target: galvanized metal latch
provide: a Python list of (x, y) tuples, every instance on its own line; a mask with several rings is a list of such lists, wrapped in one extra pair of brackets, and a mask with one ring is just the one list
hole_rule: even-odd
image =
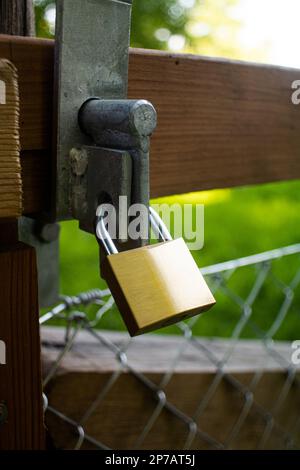
[(96, 209), (101, 202), (110, 202), (119, 211), (119, 196), (126, 196), (129, 204), (140, 203), (149, 206), (149, 138), (156, 126), (156, 113), (154, 107), (146, 100), (127, 100), (128, 62), (130, 30), (131, 0), (58, 0), (57, 22), (56, 85), (58, 101), (57, 162), (57, 185), (55, 218), (61, 220), (72, 218), (78, 219), (82, 230), (93, 232)]
[[(127, 196), (128, 205), (134, 203), (149, 204), (149, 137), (156, 125), (156, 112), (151, 104), (143, 100), (127, 100), (128, 66), (131, 13), (131, 0), (57, 0), (56, 21), (55, 84), (55, 133), (54, 160), (56, 164), (53, 180), (53, 201), (51, 214), (46, 216), (42, 225), (38, 222), (27, 219), (20, 220), (20, 238), (36, 247), (38, 257), (40, 288), (40, 304), (46, 308), (58, 300), (59, 261), (58, 256), (58, 221), (77, 218), (82, 229), (93, 233), (96, 209), (100, 202), (110, 202), (119, 210), (119, 196)], [(119, 250), (129, 246), (117, 239)], [(143, 244), (146, 240), (138, 240), (137, 245)]]

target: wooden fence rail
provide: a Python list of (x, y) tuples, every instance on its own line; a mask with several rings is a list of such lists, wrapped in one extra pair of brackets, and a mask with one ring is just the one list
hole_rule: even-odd
[[(156, 106), (158, 113), (158, 127), (152, 139), (151, 154), (151, 193), (153, 197), (205, 189), (235, 186), (296, 178), (300, 178), (300, 107), (292, 104), (292, 82), (300, 78), (300, 70), (184, 55), (173, 55), (163, 52), (132, 49), (130, 54), (129, 77), (129, 98), (147, 98)], [(53, 85), (54, 41), (20, 37), (0, 36), (0, 57), (9, 59), (16, 65), (19, 74), (21, 103), (21, 136), (24, 201), (24, 213), (34, 213), (47, 210), (50, 203), (51, 181), (51, 167), (54, 163), (51, 156)]]
[[(57, 371), (46, 390), (51, 406), (71, 419), (81, 423), (89, 436), (113, 449), (133, 449), (157, 406), (155, 393), (138, 380), (136, 376), (125, 369), (121, 371), (119, 361), (106, 347), (86, 332), (80, 332), (72, 349), (59, 364)], [(218, 441), (224, 443), (246, 408), (251, 396), (245, 392), (253, 387), (253, 401), (245, 417), (244, 424), (230, 444), (231, 449), (256, 449), (266, 428), (267, 410), (275, 409), (275, 405), (287, 379), (285, 372), (268, 353), (260, 341), (250, 340), (240, 340), (239, 344), (224, 369), (224, 373), (202, 414), (195, 421), (203, 431)], [(186, 415), (194, 416), (199, 405), (208, 395), (208, 391), (216, 381), (217, 369), (208, 358), (191, 344), (187, 346), (186, 339), (175, 336), (149, 335), (135, 339), (127, 351), (128, 364), (138, 373), (142, 374), (159, 387), (177, 356), (179, 347), (186, 346), (163, 390), (168, 400)], [(188, 425), (177, 419), (164, 407), (139, 449), (182, 449), (188, 435)], [(281, 427), (281, 431), (275, 425), (263, 447), (271, 450), (285, 448), (285, 433), (290, 433), (297, 419), (300, 401), (299, 389), (295, 383), (290, 389), (283, 403), (273, 415), (274, 421)], [(47, 327), (42, 329), (42, 351), (44, 375), (51, 370), (61, 352), (64, 339), (64, 329)], [(76, 429), (49, 412), (47, 416), (47, 426), (57, 448), (73, 449), (78, 439)], [(230, 340), (205, 339), (200, 342), (221, 359), (232, 345)], [(290, 362), (290, 343), (274, 342), (274, 351)], [(125, 344), (128, 340), (127, 334), (105, 331), (105, 339), (118, 344)], [(198, 434), (191, 444), (193, 449), (211, 448)], [(93, 411), (83, 425), (82, 418), (94, 403)], [(296, 444), (300, 436), (298, 432), (292, 431)], [(94, 445), (85, 442), (83, 448), (94, 449)], [(109, 387), (113, 375), (119, 378)], [(235, 380), (241, 384), (240, 390), (234, 386)]]
[[(37, 268), (35, 248), (18, 241), (18, 225), (17, 218), (21, 213), (21, 186), (19, 154), (19, 86), (17, 72), (12, 64), (4, 60), (0, 60), (0, 74), (4, 84), (0, 109), (0, 154), (0, 218), (0, 338), (6, 345), (6, 363), (0, 366), (0, 403), (3, 421), (0, 427), (0, 450), (38, 450), (45, 448), (45, 440), (41, 374), (38, 290)], [(1, 0), (0, 5), (0, 31), (4, 33), (24, 35), (34, 34), (34, 16), (33, 3), (29, 0)], [(0, 53), (0, 59), (10, 57), (13, 48), (8, 41)], [(26, 103), (24, 101), (24, 74), (22, 84), (22, 113), (20, 117), (23, 122), (27, 119)], [(31, 113), (35, 113), (35, 108), (30, 104)], [(18, 69), (20, 69), (20, 62), (16, 60)], [(11, 216), (10, 220), (2, 219)], [(3, 408), (6, 412), (3, 419)], [(29, 77), (34, 75), (33, 70)]]

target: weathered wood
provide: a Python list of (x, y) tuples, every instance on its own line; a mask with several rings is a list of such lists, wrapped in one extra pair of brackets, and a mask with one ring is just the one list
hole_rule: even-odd
[(19, 97), (17, 72), (13, 64), (5, 59), (0, 59), (0, 218), (9, 217), (19, 217), (22, 213), (22, 189), (21, 176), (20, 153), (19, 120)]
[[(66, 355), (58, 368), (57, 373), (46, 387), (50, 405), (78, 423), (108, 385), (113, 373), (121, 372), (104, 395), (88, 419), (82, 424), (87, 434), (113, 449), (133, 449), (156, 407), (155, 393), (126, 370), (120, 371), (120, 364), (112, 352), (86, 332), (80, 332), (71, 351)], [(184, 350), (176, 363), (172, 374), (163, 389), (169, 402), (188, 416), (195, 419), (200, 429), (218, 441), (224, 444), (241, 413), (247, 398), (224, 376), (204, 411), (197, 420), (195, 413), (216, 376), (216, 368), (205, 354), (181, 337), (148, 335), (135, 339), (126, 351), (129, 365), (136, 371), (143, 374), (159, 387), (166, 373), (170, 372), (180, 347)], [(267, 416), (260, 412), (259, 406), (271, 412), (287, 378), (280, 366), (266, 351), (261, 342), (244, 340), (239, 342), (224, 371), (235, 378), (242, 384), (249, 387), (255, 374), (262, 374), (254, 389), (254, 402), (240, 430), (230, 444), (233, 449), (256, 449), (267, 424)], [(188, 425), (176, 418), (164, 408), (140, 447), (146, 449), (182, 449), (188, 435)], [(293, 385), (282, 405), (273, 415), (276, 423), (264, 448), (276, 449), (285, 448), (283, 432), (291, 432), (299, 444), (300, 434), (293, 430), (299, 415), (300, 396), (299, 386)], [(62, 349), (64, 330), (57, 328), (42, 328), (42, 351), (44, 375), (48, 373)], [(48, 411), (46, 420), (51, 437), (58, 448), (73, 448), (78, 437), (75, 429)], [(230, 341), (202, 339), (202, 344), (220, 360), (231, 345)], [(120, 345), (127, 343), (128, 334), (106, 332), (101, 333), (106, 339)], [(278, 343), (274, 345), (276, 351), (290, 362), (290, 343)], [(204, 449), (211, 447), (199, 434), (192, 444), (192, 449)], [(85, 443), (83, 448), (94, 448), (93, 444)]]
[(12, 35), (29, 36), (33, 36), (35, 31), (35, 21), (34, 8), (32, 0), (0, 0), (0, 32)]
[[(36, 259), (35, 250), (31, 247), (18, 242), (18, 220), (10, 218), (7, 222), (1, 220), (0, 229), (0, 339), (6, 343), (6, 364), (0, 366), (0, 400), (8, 409), (7, 421), (0, 426), (0, 450), (19, 450), (45, 449), (45, 443), (42, 392), (40, 350), (38, 293)], [(0, 21), (0, 32), (15, 34), (26, 34), (33, 33), (33, 7), (32, 0), (6, 0), (1, 2)], [(1, 192), (0, 201), (6, 211), (9, 206), (7, 201), (8, 191), (3, 193), (4, 187), (8, 187), (11, 195), (11, 185), (3, 182), (3, 176), (15, 183), (15, 189), (14, 199), (19, 195), (20, 185), (15, 175), (10, 173), (15, 153), (8, 161), (9, 174), (0, 167)], [(5, 125), (5, 121), (10, 121), (11, 129), (15, 135), (11, 135), (10, 150), (15, 138), (16, 149), (19, 152), (19, 121), (11, 122), (7, 112), (1, 121), (1, 135)], [(7, 155), (8, 143), (1, 138), (0, 153)], [(9, 95), (9, 112), (18, 112), (15, 108), (17, 97), (12, 101)], [(25, 103), (22, 102), (22, 120), (24, 116)], [(16, 216), (20, 213), (8, 213), (7, 216)]]
[[(0, 321), (0, 339), (6, 343), (6, 365), (0, 365), (0, 401), (4, 401), (8, 408), (8, 415), (7, 422), (0, 427), (0, 449), (5, 450), (28, 449), (42, 449), (44, 445), (43, 415), (40, 352), (39, 328), (38, 319), (38, 295), (35, 250), (20, 243), (11, 244), (13, 238), (10, 222), (8, 231), (0, 224), (1, 237), (0, 252), (0, 284), (1, 288)], [(5, 232), (10, 239), (10, 244), (3, 244), (3, 236)], [(17, 237), (17, 229), (14, 236)]]
[(237, 186), (296, 178), (300, 178), (300, 161), (298, 154), (300, 139), (300, 107), (291, 103), (291, 83), (299, 77), (299, 71), (292, 69), (205, 58), (194, 56), (173, 56), (166, 53), (134, 50), (131, 55), (130, 66), (129, 96), (141, 96), (153, 102), (158, 112), (158, 128), (153, 137), (151, 151), (151, 172), (152, 196), (158, 196), (188, 192), (198, 190)]
[[(151, 185), (152, 197), (198, 190), (225, 187), (299, 178), (300, 174), (300, 160), (298, 156), (300, 145), (300, 106), (294, 106), (291, 101), (291, 83), (299, 77), (299, 71), (292, 69), (182, 55), (173, 55), (163, 52), (139, 50), (131, 50), (129, 72), (129, 98), (147, 98), (156, 106), (158, 113), (158, 127), (152, 139), (151, 152)], [(0, 57), (6, 57), (14, 63), (19, 71), (21, 103), (21, 150), (28, 152), (22, 163), (25, 184), (24, 193), (25, 213), (48, 209), (51, 175), (46, 170), (52, 163), (50, 157), (51, 152), (54, 42), (47, 40), (1, 36), (0, 41)], [(30, 174), (34, 166), (35, 174)]]

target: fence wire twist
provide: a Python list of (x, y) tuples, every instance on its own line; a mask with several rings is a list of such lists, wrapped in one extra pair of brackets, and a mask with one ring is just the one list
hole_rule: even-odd
[[(113, 307), (114, 302), (109, 290), (94, 290), (71, 297), (63, 297), (62, 302), (51, 311), (40, 318), (40, 324), (44, 325), (55, 318), (63, 320), (65, 327), (65, 341), (58, 356), (44, 379), (45, 391), (54, 379), (62, 362), (72, 349), (80, 331), (84, 330), (111, 353), (119, 363), (119, 368), (114, 371), (84, 413), (79, 421), (52, 406), (44, 394), (45, 410), (72, 427), (75, 437), (74, 449), (80, 449), (85, 442), (99, 449), (108, 449), (107, 442), (100, 442), (94, 435), (89, 435), (85, 428), (87, 422), (107, 396), (119, 377), (125, 371), (135, 377), (152, 395), (155, 403), (150, 417), (145, 416), (146, 422), (134, 445), (138, 450), (142, 445), (164, 409), (186, 426), (186, 438), (182, 445), (183, 450), (193, 448), (197, 437), (209, 448), (222, 449), (231, 448), (245, 423), (250, 411), (259, 415), (263, 423), (256, 447), (264, 449), (272, 432), (280, 436), (283, 448), (299, 448), (300, 409), (291, 429), (287, 430), (276, 420), (276, 416), (285, 402), (292, 387), (300, 393), (297, 367), (276, 346), (274, 339), (285, 321), (292, 307), (296, 310), (296, 316), (300, 314), (300, 300), (295, 298), (300, 282), (300, 244), (208, 267), (201, 270), (217, 299), (219, 295), (226, 298), (229, 306), (222, 314), (225, 322), (228, 311), (233, 312), (233, 325), (231, 339), (223, 355), (215, 353), (215, 342), (210, 342), (194, 333), (202, 319), (202, 315), (195, 317), (186, 322), (179, 323), (177, 327), (184, 340), (180, 341), (175, 356), (170, 363), (159, 384), (155, 383), (137, 369), (129, 358), (127, 353), (135, 340), (126, 337), (122, 344), (113, 341), (105, 330), (100, 330), (103, 315)], [(259, 340), (267, 355), (275, 362), (284, 375), (284, 380), (275, 401), (270, 408), (266, 408), (256, 401), (256, 391), (264, 373), (260, 367), (251, 377), (251, 381), (246, 385), (226, 368), (234, 352), (239, 348), (240, 340), (246, 328), (251, 331), (251, 335)], [(170, 400), (166, 388), (174, 374), (177, 365), (188, 346), (194, 349), (211, 364), (214, 371), (211, 382), (205, 393), (200, 396), (198, 405), (192, 415), (187, 414)], [(241, 398), (243, 403), (239, 415), (230, 429), (225, 433), (222, 441), (208, 433), (201, 426), (201, 418), (214, 399), (218, 389), (224, 380)], [(256, 301), (263, 296), (266, 283), (283, 297), (277, 311), (272, 312), (272, 323), (265, 329), (260, 325), (255, 317)], [(283, 280), (272, 266), (282, 257), (288, 272), (291, 259), (296, 257), (295, 272), (289, 272), (290, 281)], [(231, 280), (236, 274), (242, 279), (244, 268), (252, 272), (252, 284), (238, 292)], [(85, 311), (91, 305), (96, 305), (97, 312), (91, 321)]]

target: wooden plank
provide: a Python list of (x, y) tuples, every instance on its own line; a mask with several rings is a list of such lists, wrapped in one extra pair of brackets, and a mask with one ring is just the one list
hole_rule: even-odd
[[(151, 151), (151, 193), (153, 197), (199, 190), (300, 178), (300, 162), (298, 155), (300, 144), (300, 107), (291, 103), (291, 83), (299, 77), (299, 70), (206, 58), (196, 56), (176, 55), (157, 51), (131, 50), (129, 70), (129, 98), (148, 98), (158, 109), (158, 128), (153, 137)], [(19, 71), (21, 104), (21, 146), (23, 151), (35, 151), (33, 160), (26, 158), (22, 161), (23, 174), (28, 175), (34, 163), (36, 174), (24, 193), (24, 202), (27, 213), (47, 209), (45, 195), (50, 193), (50, 175), (44, 173), (44, 167), (54, 163), (49, 161), (51, 149), (54, 45), (53, 41), (27, 38), (16, 38), (1, 36), (0, 41), (0, 57), (5, 57), (13, 61)], [(42, 185), (38, 177), (43, 174)]]
[[(40, 349), (37, 267), (35, 251), (32, 247), (18, 242), (18, 224), (17, 219), (11, 218), (6, 221), (1, 220), (0, 229), (0, 335), (6, 346), (6, 363), (0, 366), (0, 401), (2, 405), (7, 407), (7, 419), (0, 427), (0, 450), (28, 450), (45, 448), (44, 422), (42, 396)], [(32, 34), (34, 30), (34, 10), (32, 0), (2, 0), (1, 5), (0, 32), (15, 34)], [(19, 132), (19, 116), (10, 122), (13, 132), (9, 142), (5, 145), (1, 142), (0, 152), (7, 156), (7, 147), (12, 147), (14, 140), (18, 156), (20, 151)], [(2, 131), (10, 113), (19, 113), (19, 102), (16, 110), (17, 95), (15, 83), (15, 94), (13, 101), (9, 94), (9, 112), (6, 108), (1, 124)], [(6, 178), (14, 181), (14, 199), (19, 195), (20, 185), (15, 176)], [(13, 58), (12, 49), (9, 43), (4, 48), (8, 57)], [(8, 205), (2, 191), (1, 201), (7, 211)], [(21, 124), (24, 117), (24, 104), (22, 100)], [(9, 186), (1, 180), (2, 189)], [(20, 180), (20, 161), (17, 170)], [(20, 212), (14, 214), (10, 213), (5, 215), (18, 216)], [(27, 61), (30, 62), (30, 58), (27, 54)], [(1, 171), (0, 177), (6, 173)], [(13, 163), (12, 157), (9, 164)]]
[(50, 210), (51, 188), (51, 169), (52, 165), (51, 156), (52, 121), (53, 85), (54, 41), (31, 38), (0, 35), (0, 57), (4, 57), (12, 61), (18, 70), (21, 108), (20, 125), (21, 157), (23, 188), (23, 202), (24, 214), (43, 212)]
[[(86, 332), (80, 332), (71, 351), (64, 357), (46, 390), (50, 405), (78, 423), (103, 390), (107, 391), (83, 426), (87, 434), (113, 449), (133, 449), (156, 407), (155, 393), (125, 369), (121, 371), (119, 362), (111, 351)], [(200, 429), (219, 442), (224, 443), (241, 414), (247, 398), (224, 376), (200, 418), (195, 418), (195, 412), (216, 376), (216, 368), (206, 356), (181, 337), (149, 335), (135, 339), (126, 351), (128, 362), (135, 371), (141, 373), (158, 386), (172, 367), (179, 349), (183, 347), (182, 354), (176, 363), (172, 374), (163, 389), (168, 401), (189, 417), (194, 417)], [(224, 371), (248, 388), (255, 374), (261, 374), (254, 390), (254, 402), (242, 427), (230, 444), (233, 449), (256, 449), (267, 425), (266, 416), (259, 412), (259, 406), (271, 411), (287, 379), (286, 374), (258, 341), (243, 340), (239, 342)], [(144, 449), (182, 449), (188, 435), (188, 425), (172, 415), (167, 409), (163, 409), (143, 443), (138, 447)], [(272, 413), (281, 430), (275, 425), (264, 448), (277, 449), (285, 447), (282, 430), (292, 433), (299, 445), (300, 434), (294, 430), (299, 414), (300, 397), (299, 386), (291, 386), (281, 407)], [(42, 328), (42, 351), (44, 375), (48, 373), (62, 350), (64, 339), (64, 330), (59, 328)], [(55, 445), (60, 448), (73, 448), (76, 442), (76, 430), (48, 411), (46, 419), (48, 429)], [(231, 345), (230, 341), (202, 339), (202, 344), (220, 360)], [(100, 333), (105, 339), (119, 345), (127, 344), (128, 334), (105, 332)], [(274, 346), (275, 350), (289, 362), (291, 353), (290, 344), (277, 342)], [(198, 435), (192, 443), (192, 449), (206, 449), (211, 445)], [(112, 376), (117, 371), (121, 373), (109, 389), (106, 388)], [(83, 448), (94, 449), (93, 445), (86, 442)]]
[(10, 224), (7, 231), (1, 222), (0, 253), (0, 275), (1, 295), (0, 318), (0, 338), (6, 345), (6, 365), (0, 365), (0, 400), (6, 403), (8, 410), (7, 422), (0, 426), (0, 450), (21, 450), (40, 449), (44, 448), (44, 428), (42, 394), (38, 313), (39, 315), (35, 250), (21, 243), (3, 244), (3, 237), (5, 232), (12, 242), (13, 238)]
[(130, 66), (129, 97), (140, 96), (153, 102), (158, 112), (158, 128), (153, 137), (151, 151), (151, 174), (152, 196), (159, 196), (207, 189), (237, 186), (296, 178), (300, 178), (300, 160), (298, 156), (300, 141), (300, 107), (291, 103), (291, 83), (299, 77), (299, 71), (292, 69), (205, 58), (194, 56), (176, 56), (165, 53), (133, 50), (131, 55)]
[(51, 155), (50, 151), (44, 150), (30, 150), (21, 152), (22, 175), (23, 193), (24, 194), (23, 201), (23, 206), (24, 214), (38, 213), (42, 211), (48, 212), (50, 210), (51, 198), (50, 180), (49, 176), (51, 173)]
[(18, 71), (20, 92), (21, 110), (20, 128), (21, 136), (21, 147), (23, 151), (30, 150), (37, 150), (50, 149), (51, 145), (52, 131), (53, 76), (54, 48), (54, 42), (35, 38), (0, 35), (0, 57), (6, 58), (13, 62)]

